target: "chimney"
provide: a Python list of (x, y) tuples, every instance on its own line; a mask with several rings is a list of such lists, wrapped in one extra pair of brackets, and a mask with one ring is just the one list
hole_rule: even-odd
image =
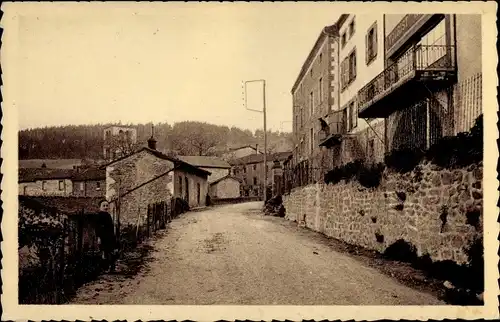
[(258, 144), (256, 144), (256, 154), (258, 154)]
[(156, 150), (156, 144), (157, 142), (154, 138), (154, 125), (152, 125), (152, 134), (150, 138), (149, 138), (147, 142), (148, 144), (148, 148), (155, 150)]

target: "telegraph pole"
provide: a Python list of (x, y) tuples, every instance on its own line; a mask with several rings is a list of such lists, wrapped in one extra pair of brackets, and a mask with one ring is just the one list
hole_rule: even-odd
[[(263, 175), (263, 180), (264, 178), (263, 185), (264, 185), (263, 198), (265, 203), (267, 200), (267, 168), (266, 170), (267, 162), (267, 133), (266, 102), (266, 83), (264, 79), (260, 79), (256, 80), (250, 80), (244, 82), (244, 104), (246, 109), (250, 111), (256, 112), (263, 113), (263, 117), (264, 139), (264, 154), (263, 163), (264, 161), (263, 170), (264, 174)], [(257, 110), (248, 108), (247, 103), (247, 92), (246, 88), (247, 84), (254, 82), (263, 82), (263, 110)]]

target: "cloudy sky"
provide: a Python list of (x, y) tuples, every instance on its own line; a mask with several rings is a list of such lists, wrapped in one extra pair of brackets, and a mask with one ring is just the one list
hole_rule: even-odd
[[(268, 129), (290, 131), (291, 119), (291, 88), (305, 59), (323, 26), (334, 23), (339, 16), (332, 3), (191, 3), (139, 3), (95, 3), (73, 6), (44, 3), (44, 9), (18, 6), (18, 61), (20, 98), (18, 104), (20, 129), (50, 125), (81, 124), (111, 122), (176, 122), (184, 120), (194, 120), (239, 127), (254, 130), (262, 127), (262, 114), (245, 111), (243, 103), (242, 80), (266, 79)], [(250, 108), (261, 109), (261, 85), (253, 84), (248, 91)]]

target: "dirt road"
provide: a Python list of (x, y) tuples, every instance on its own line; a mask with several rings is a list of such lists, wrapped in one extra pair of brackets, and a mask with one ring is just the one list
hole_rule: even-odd
[(149, 261), (137, 275), (127, 279), (114, 276), (104, 276), (101, 280), (82, 286), (72, 304), (188, 304), (195, 305), (218, 304), (267, 305), (275, 304), (306, 305), (424, 305), (443, 304), (430, 294), (420, 292), (405, 286), (348, 255), (334, 251), (327, 246), (299, 232), (299, 228), (281, 218), (262, 216), (260, 212), (261, 203), (247, 203), (211, 208), (207, 210), (184, 214), (171, 223), (169, 229), (153, 242)]

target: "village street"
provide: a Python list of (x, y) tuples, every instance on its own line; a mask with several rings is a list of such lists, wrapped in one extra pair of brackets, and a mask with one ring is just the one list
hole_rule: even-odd
[(418, 305), (444, 304), (430, 294), (424, 293), (405, 286), (388, 276), (346, 254), (335, 251), (311, 236), (317, 234), (298, 227), (295, 223), (276, 217), (263, 216), (260, 211), (262, 203), (257, 202), (216, 207), (184, 214), (170, 223), (168, 230), (151, 243), (153, 248), (148, 261), (138, 274), (130, 278), (121, 278), (120, 273), (102, 276), (99, 281), (92, 282), (80, 288), (71, 304), (190, 304), (194, 305), (219, 304), (268, 305), (272, 304), (311, 305)]

